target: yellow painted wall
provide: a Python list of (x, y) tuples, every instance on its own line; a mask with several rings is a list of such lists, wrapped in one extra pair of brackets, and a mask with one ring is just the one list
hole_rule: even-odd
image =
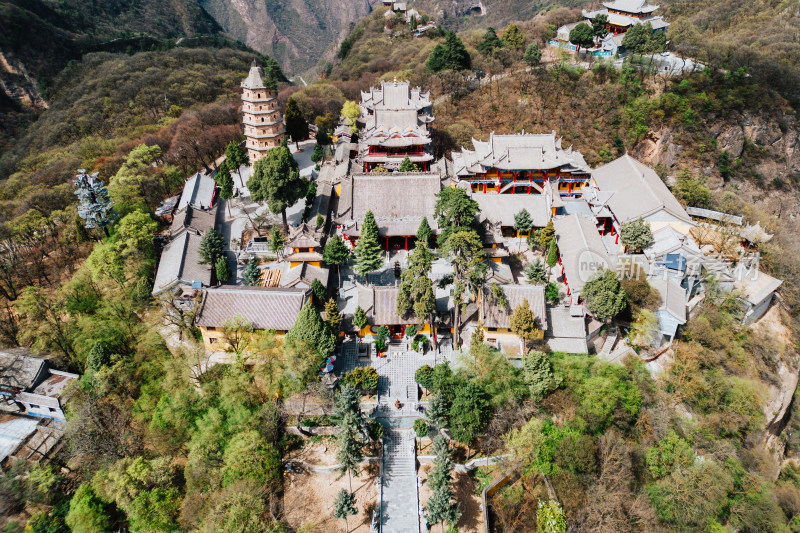
[[(207, 352), (226, 351), (230, 348), (225, 338), (223, 328), (208, 328), (201, 325), (198, 329), (200, 330), (203, 340), (204, 346)], [(276, 339), (282, 340), (287, 332), (284, 330), (276, 331)]]
[(502, 258), (498, 257), (493, 257), (495, 258), (491, 258), (491, 260), (498, 264), (501, 264), (502, 262)]
[(336, 190), (336, 194), (337, 196), (341, 196), (341, 184), (337, 184), (335, 190)]

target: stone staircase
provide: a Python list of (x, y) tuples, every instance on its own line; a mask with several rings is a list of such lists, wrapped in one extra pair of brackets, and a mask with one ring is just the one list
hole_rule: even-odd
[(415, 439), (413, 431), (407, 430), (390, 429), (385, 433), (384, 440), (382, 474), (381, 529), (382, 533), (419, 533), (420, 528), (418, 513), (419, 504), (417, 486)]

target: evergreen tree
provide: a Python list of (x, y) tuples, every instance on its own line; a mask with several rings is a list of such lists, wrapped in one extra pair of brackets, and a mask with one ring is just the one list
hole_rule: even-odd
[(358, 306), (354, 312), (353, 323), (357, 330), (361, 330), (368, 325), (368, 318), (364, 309)]
[(570, 31), (569, 38), (570, 42), (576, 46), (576, 51), (579, 51), (581, 47), (587, 48), (593, 44), (594, 40), (594, 33), (592, 27), (582, 21), (574, 28)]
[(225, 242), (224, 237), (213, 228), (210, 228), (202, 238), (199, 249), (199, 255), (201, 259), (200, 264), (215, 265), (218, 258), (223, 255), (225, 248)]
[(485, 281), (487, 267), (483, 260), (485, 256), (481, 239), (475, 230), (468, 228), (462, 228), (449, 233), (441, 248), (442, 253), (450, 258), (454, 271), (453, 283), (454, 315), (454, 338), (459, 339), (461, 307), (466, 305), (468, 293), (477, 294)]
[(514, 228), (518, 233), (522, 232), (526, 232), (530, 230), (533, 225), (533, 220), (530, 214), (527, 210), (523, 208), (523, 209), (514, 215)]
[(418, 368), (415, 373), (415, 382), (424, 388), (430, 390), (433, 385), (433, 368), (427, 364)]
[(548, 249), (552, 244), (555, 240), (555, 233), (554, 226), (552, 218), (545, 227), (540, 230), (536, 232), (536, 241), (539, 246), (543, 249)]
[(280, 257), (285, 246), (285, 239), (283, 235), (277, 226), (273, 226), (270, 235), (270, 239), (269, 244), (270, 250), (274, 253), (280, 258)]
[(266, 202), (270, 210), (274, 213), (281, 213), (283, 220), (284, 229), (288, 232), (288, 222), (285, 210), (302, 198), (305, 192), (304, 182), (300, 177), (297, 163), (284, 141), (281, 146), (269, 150), (266, 156), (256, 162), (253, 173), (247, 184), (252, 199), (257, 202)]
[(409, 156), (407, 154), (402, 161), (399, 167), (399, 172), (417, 172), (420, 170), (418, 165), (410, 160)]
[(528, 264), (524, 271), (529, 283), (536, 284), (544, 284), (547, 280), (547, 275), (543, 264), (539, 258), (537, 260)]
[(558, 250), (557, 245), (555, 240), (551, 241), (546, 260), (547, 265), (552, 269), (558, 262)]
[(600, 319), (610, 319), (617, 315), (625, 308), (627, 300), (625, 292), (620, 283), (615, 273), (609, 269), (604, 269), (591, 277), (585, 284), (581, 293), (586, 302), (588, 310)]
[(539, 65), (542, 57), (542, 53), (538, 46), (534, 43), (530, 43), (526, 49), (523, 57), (524, 61), (531, 67), (535, 67)]
[(491, 416), (491, 405), (487, 394), (481, 387), (469, 380), (463, 385), (458, 387), (449, 410), (449, 428), (454, 439), (468, 446), (476, 439), (485, 428)]
[(482, 322), (479, 321), (476, 328), (474, 329), (470, 339), (470, 354), (474, 356), (478, 351), (484, 344), (485, 340), (485, 336)]
[(311, 285), (311, 290), (318, 303), (321, 304), (325, 301), (325, 298), (327, 294), (327, 291), (325, 287), (318, 278), (313, 278)]
[(397, 302), (397, 312), (402, 317), (407, 317), (413, 312), (415, 316), (423, 321), (428, 317), (433, 324), (433, 317), (436, 307), (436, 300), (432, 281), (429, 276), (432, 263), (432, 254), (424, 243), (417, 241), (414, 249), (409, 258), (409, 268), (402, 273)]
[(593, 34), (598, 37), (603, 38), (608, 34), (608, 16), (604, 14), (601, 14), (596, 16), (592, 22), (592, 26)]
[(352, 492), (352, 475), (358, 476), (360, 472), (360, 464), (364, 457), (362, 450), (364, 444), (361, 439), (362, 429), (358, 416), (352, 412), (347, 412), (344, 416), (340, 425), (340, 431), (336, 436), (337, 451), (336, 452), (336, 458), (338, 465), (337, 469), (341, 478), (346, 472), (348, 479), (350, 492)]
[(333, 332), (339, 333), (342, 319), (341, 315), (340, 315), (336, 301), (334, 298), (330, 298), (325, 305), (325, 312), (326, 316), (325, 320)]
[(622, 243), (629, 251), (636, 252), (640, 251), (649, 246), (654, 241), (650, 224), (640, 219), (622, 225), (620, 229), (620, 235)]
[(296, 144), (299, 148), (299, 141), (306, 139), (308, 135), (308, 124), (301, 111), (295, 98), (289, 98), (285, 111), (284, 116), (286, 132)]
[(346, 526), (346, 533), (349, 533), (348, 516), (357, 514), (358, 512), (355, 503), (355, 495), (342, 488), (337, 494), (334, 504), (334, 517), (344, 519)]
[(226, 163), (223, 163), (218, 170), (216, 181), (220, 188), (219, 197), (225, 201), (230, 215), (230, 206), (227, 202), (233, 198), (233, 187), (234, 183)]
[(240, 183), (242, 183), (241, 171), (240, 170), (242, 165), (249, 165), (249, 158), (246, 150), (240, 142), (232, 141), (226, 146), (225, 157), (225, 163), (228, 168), (232, 170), (235, 169), (239, 177)]
[(449, 415), (449, 404), (443, 393), (437, 392), (433, 397), (429, 403), (428, 409), (425, 411), (427, 421), (432, 425), (440, 429), (447, 427)]
[(335, 335), (331, 332), (320, 316), (310, 299), (308, 299), (301, 310), (293, 326), (287, 333), (284, 340), (284, 350), (294, 355), (312, 352), (316, 352), (320, 362), (332, 353), (335, 347), (336, 341)]
[(355, 385), (345, 380), (344, 385), (340, 387), (339, 391), (336, 396), (334, 404), (334, 417), (343, 425), (345, 418), (348, 414), (354, 415), (357, 424), (364, 424), (363, 414), (360, 410), (360, 395)]
[(244, 284), (250, 286), (258, 286), (260, 279), (261, 271), (259, 268), (259, 262), (256, 257), (252, 257), (248, 262), (243, 272)]
[(442, 522), (442, 530), (444, 530), (444, 523), (449, 523), (452, 527), (456, 524), (461, 515), (458, 503), (455, 500), (452, 484), (452, 474), (453, 466), (450, 449), (446, 439), (441, 436), (434, 438), (434, 450), (436, 454), (432, 470), (429, 475), (429, 482), (432, 492), (426, 507), (426, 519), (431, 526)]
[(482, 53), (485, 56), (489, 56), (497, 49), (503, 47), (503, 43), (497, 35), (494, 27), (488, 27), (477, 47), (478, 51)]
[(323, 260), (329, 265), (334, 265), (337, 267), (337, 271), (339, 278), (339, 288), (341, 285), (341, 265), (347, 261), (350, 255), (350, 251), (341, 236), (336, 234), (327, 241), (323, 250)]
[(430, 246), (430, 242), (433, 235), (433, 231), (428, 222), (427, 217), (423, 217), (416, 234), (417, 242), (421, 242), (425, 244), (425, 246)]
[(434, 72), (440, 72), (446, 70), (454, 70), (456, 71), (467, 70), (471, 68), (471, 59), (467, 50), (463, 43), (454, 32), (450, 31), (446, 33), (445, 42), (439, 42), (431, 53), (427, 62), (427, 67)]
[(101, 228), (105, 235), (109, 237), (108, 227), (120, 218), (113, 208), (114, 204), (111, 200), (107, 188), (97, 179), (98, 173), (89, 175), (81, 168), (74, 182), (77, 189), (74, 193), (79, 197), (78, 215), (86, 221), (85, 227), (90, 229), (95, 228)]
[(557, 388), (560, 384), (560, 379), (555, 375), (548, 355), (540, 351), (532, 350), (523, 356), (523, 378), (530, 391), (532, 398), (537, 401), (541, 401), (544, 396)]
[(510, 318), (510, 328), (513, 333), (520, 337), (521, 344), (526, 350), (529, 343), (540, 336), (541, 330), (537, 327), (536, 318), (531, 309), (527, 299), (523, 299), (522, 303), (514, 309)]
[(448, 187), (437, 193), (437, 201), (435, 205), (434, 215), (441, 231), (440, 241), (444, 241), (449, 233), (461, 229), (474, 227), (475, 222), (475, 218), (479, 211), (479, 205), (475, 200), (468, 196), (464, 189)]
[(322, 146), (317, 143), (314, 147), (311, 157), (311, 161), (315, 163), (319, 163), (323, 159), (324, 155), (324, 150)]
[(219, 257), (215, 263), (215, 267), (216, 275), (218, 281), (223, 282), (227, 281), (231, 278), (232, 274), (231, 270), (228, 263), (227, 259), (224, 254)]
[(525, 45), (525, 38), (519, 27), (515, 24), (510, 24), (504, 31), (502, 35), (502, 41), (504, 45), (513, 50), (519, 51), (523, 49)]
[(379, 269), (383, 265), (382, 250), (379, 240), (379, 235), (378, 228), (372, 211), (367, 211), (364, 218), (361, 228), (361, 235), (358, 240), (355, 248), (356, 266), (355, 270), (359, 275), (364, 276), (369, 273)]

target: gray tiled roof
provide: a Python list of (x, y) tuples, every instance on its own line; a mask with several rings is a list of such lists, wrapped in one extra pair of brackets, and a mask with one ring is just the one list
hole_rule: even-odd
[(44, 359), (26, 356), (23, 349), (13, 349), (9, 350), (0, 351), (0, 386), (18, 388), (24, 390), (32, 389), (46, 374), (46, 363)]
[(599, 268), (605, 268), (614, 269), (617, 259), (609, 254), (595, 225), (594, 219), (573, 214), (568, 216), (555, 218), (554, 225), (559, 253), (569, 286), (573, 293), (579, 294), (592, 272)]
[(196, 209), (191, 206), (187, 206), (184, 210), (177, 212), (170, 227), (170, 235), (175, 236), (186, 228), (202, 235), (211, 229), (215, 227), (217, 213), (219, 204), (216, 204), (213, 208), (206, 210)]
[(228, 286), (222, 286), (206, 290), (196, 322), (197, 326), (214, 327), (222, 327), (226, 321), (239, 315), (250, 321), (255, 329), (270, 329), (282, 331), (290, 330), (309, 294), (307, 289)]
[(611, 2), (603, 2), (604, 6), (609, 9), (626, 12), (627, 13), (650, 13), (658, 9), (659, 6), (653, 6), (648, 4), (647, 0), (615, 0)]
[(686, 324), (687, 315), (686, 311), (687, 301), (686, 291), (677, 283), (672, 279), (658, 276), (648, 279), (648, 283), (659, 292), (662, 301), (660, 309), (668, 312), (682, 324)]
[(183, 232), (169, 243), (163, 250), (154, 282), (153, 295), (158, 294), (178, 283), (190, 284), (194, 281), (198, 281), (207, 287), (211, 282), (211, 270), (208, 266), (199, 264), (200, 258), (199, 250), (202, 237), (190, 232)]
[(317, 267), (304, 262), (299, 265), (286, 269), (281, 276), (280, 283), (280, 287), (291, 287), (310, 288), (312, 282), (315, 278), (320, 281), (322, 285), (327, 287), (329, 276), (329, 269), (326, 267)]
[(657, 175), (654, 170), (626, 154), (621, 157), (593, 171), (592, 175), (600, 191), (612, 191), (615, 193), (605, 202), (621, 225), (663, 211), (680, 221), (691, 224), (692, 220), (681, 205)]
[(514, 227), (514, 216), (523, 209), (527, 210), (531, 216), (535, 227), (545, 227), (550, 219), (550, 209), (547, 196), (540, 194), (520, 194), (474, 193), (471, 198), (479, 204), (481, 213), (492, 222), (500, 222), (502, 227)]
[(538, 285), (499, 285), (507, 300), (507, 307), (493, 301), (490, 287), (484, 289), (481, 298), (481, 320), (484, 327), (510, 328), (510, 317), (515, 308), (520, 306), (526, 298), (531, 310), (538, 321), (541, 329), (546, 330), (548, 326), (546, 311), (544, 286)]
[(734, 271), (734, 276), (736, 280), (734, 287), (741, 292), (741, 294), (751, 305), (756, 306), (772, 295), (784, 282), (754, 268), (748, 269), (743, 264), (739, 264)]
[[(372, 211), (381, 236), (402, 236), (415, 235), (422, 218), (426, 217), (434, 230), (438, 229), (433, 216), (436, 200), (436, 195), (441, 189), (441, 181), (438, 173), (429, 172), (425, 173), (379, 173), (357, 174), (343, 181), (339, 206), (338, 223), (345, 225), (345, 234), (356, 236), (360, 235), (360, 227), (367, 211)], [(356, 221), (355, 225), (348, 225), (348, 221)]]
[(213, 178), (204, 174), (198, 172), (186, 181), (178, 206), (178, 211), (190, 206), (200, 209), (206, 209), (211, 206), (214, 198), (216, 184)]
[(261, 68), (257, 66), (255, 62), (250, 69), (248, 76), (241, 84), (242, 88), (253, 89), (260, 89), (265, 88), (263, 81), (262, 75)]

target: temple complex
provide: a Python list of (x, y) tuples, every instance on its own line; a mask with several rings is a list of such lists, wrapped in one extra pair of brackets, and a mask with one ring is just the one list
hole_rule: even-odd
[(498, 135), (492, 132), (487, 142), (473, 140), (474, 150), (463, 149), (452, 154), (454, 182), (468, 182), (474, 192), (510, 194), (542, 194), (547, 182), (564, 197), (580, 197), (583, 187), (589, 183), (590, 170), (581, 153), (571, 148), (563, 149), (560, 138), (553, 132), (549, 134), (526, 134), (523, 130), (521, 134)]
[(615, 35), (624, 33), (633, 26), (640, 24), (650, 23), (654, 31), (665, 31), (669, 24), (660, 16), (653, 15), (659, 6), (648, 5), (647, 0), (615, 0), (611, 2), (603, 2), (604, 8), (592, 11), (583, 10), (583, 17), (591, 23), (599, 15), (606, 15), (608, 21), (607, 28), (610, 34)]
[(429, 92), (422, 92), (420, 88), (411, 88), (408, 82), (382, 82), (380, 88), (371, 88), (369, 92), (362, 92), (361, 111), (360, 121), (365, 124), (360, 133), (357, 161), (365, 172), (397, 169), (406, 156), (422, 171), (428, 171), (433, 160), (431, 137), (426, 126), (434, 120), (432, 114), (432, 104), (429, 98)]
[(264, 157), (269, 149), (279, 146), (284, 138), (284, 130), (283, 117), (277, 99), (277, 94), (264, 84), (261, 68), (254, 61), (247, 78), (241, 83), (242, 91), (242, 106), (244, 133), (246, 140), (246, 146), (251, 165)]

